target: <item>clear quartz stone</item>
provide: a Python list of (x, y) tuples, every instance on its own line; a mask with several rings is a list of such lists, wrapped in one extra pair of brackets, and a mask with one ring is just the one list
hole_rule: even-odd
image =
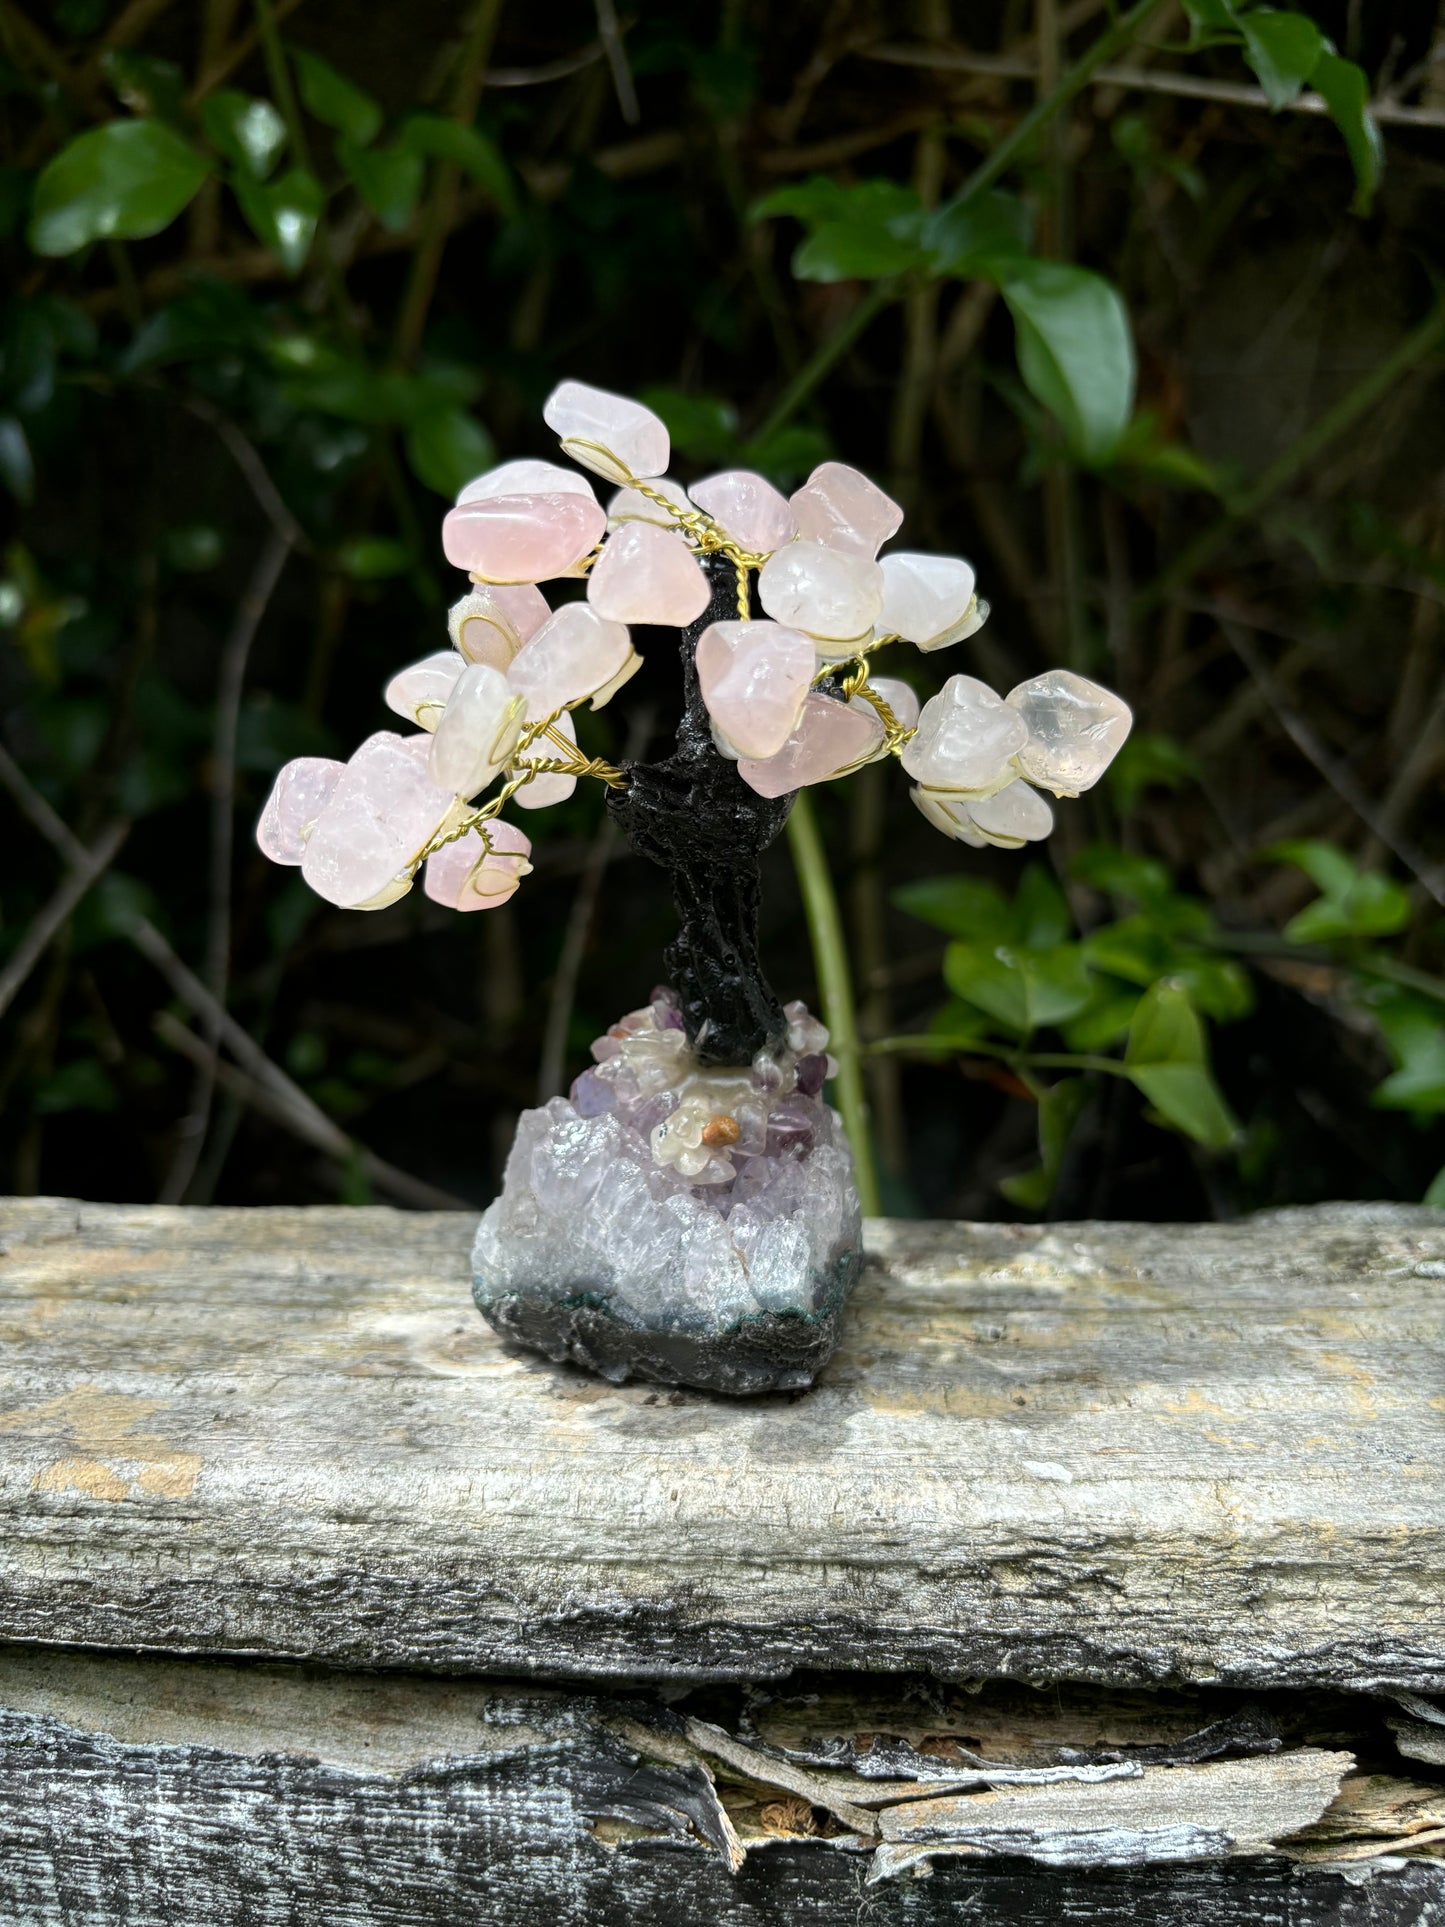
[(984, 626), (990, 614), (990, 605), (987, 601), (974, 595), (961, 620), (948, 630), (919, 646), (926, 653), (936, 651), (967, 639), (976, 633)]
[(278, 773), (256, 828), (256, 841), (263, 854), (274, 863), (293, 866), (301, 864), (309, 836), (336, 787), (346, 765), (332, 758), (304, 757), (289, 761)]
[(512, 495), (573, 493), (595, 500), (592, 484), (576, 471), (544, 460), (524, 458), (508, 462), (484, 473), (466, 484), (456, 498), (456, 506), (470, 502)]
[(464, 912), (497, 907), (514, 893), (522, 877), (530, 872), (530, 840), (522, 831), (498, 818), (486, 823), (486, 841), (476, 828), (438, 850), (426, 861), (423, 883), (424, 894), (446, 907)]
[(695, 661), (702, 694), (715, 728), (735, 756), (767, 758), (783, 747), (794, 727), (815, 670), (815, 653), (809, 637), (776, 622), (735, 620), (711, 624), (698, 641)]
[(974, 829), (989, 843), (1006, 848), (1017, 848), (1028, 842), (1041, 840), (1051, 833), (1054, 821), (1052, 808), (1027, 782), (1017, 780), (989, 797), (973, 799), (967, 805)]
[[(565, 774), (544, 773), (534, 777), (517, 791), (512, 800), (516, 806), (527, 809), (548, 807), (567, 800), (576, 791), (577, 777)], [(556, 759), (561, 753), (556, 745), (543, 736), (531, 743), (526, 754), (529, 758)], [(564, 711), (551, 726), (576, 750), (575, 726), (571, 714)]]
[(929, 822), (946, 836), (975, 848), (987, 848), (987, 839), (975, 828), (967, 799), (916, 786), (910, 792), (912, 801)]
[(407, 721), (428, 731), (434, 730), (466, 665), (465, 660), (452, 649), (430, 655), (398, 672), (386, 685), (384, 699), (387, 707)]
[(449, 562), (490, 584), (532, 584), (563, 575), (593, 549), (606, 529), (606, 514), (592, 497), (569, 492), (491, 497), (452, 508), (442, 524), (443, 550)]
[(826, 461), (814, 470), (807, 483), (790, 498), (800, 539), (844, 550), (872, 561), (883, 543), (899, 530), (904, 511), (862, 473), (844, 464)]
[(752, 553), (769, 554), (795, 538), (796, 522), (791, 503), (761, 475), (748, 471), (727, 471), (709, 477), (691, 486), (691, 500), (717, 521), (738, 546)]
[(870, 632), (883, 604), (883, 577), (879, 566), (867, 557), (806, 540), (788, 544), (773, 554), (758, 573), (758, 589), (763, 608), (776, 620), (824, 643), (854, 642)]
[(709, 604), (709, 585), (691, 549), (681, 536), (646, 520), (627, 523), (610, 536), (588, 578), (587, 599), (600, 616), (613, 621), (683, 627), (695, 620)]
[(465, 666), (434, 732), (429, 767), (433, 782), (466, 801), (488, 786), (513, 757), (524, 720), (524, 702), (501, 671), (485, 663)]
[(543, 408), (544, 421), (560, 437), (565, 452), (576, 462), (611, 481), (626, 484), (633, 478), (649, 479), (664, 474), (671, 453), (667, 426), (650, 410), (634, 400), (573, 381), (564, 381), (552, 392)]
[(884, 575), (883, 607), (876, 626), (881, 633), (894, 633), (924, 649), (937, 645), (938, 639), (961, 624), (974, 598), (975, 575), (972, 566), (960, 558), (908, 552), (895, 552), (883, 557), (879, 565)]
[(626, 625), (603, 618), (586, 602), (573, 602), (558, 608), (516, 655), (507, 674), (513, 688), (525, 697), (529, 720), (537, 720), (616, 684), (620, 675), (638, 662)]
[(1074, 797), (1097, 783), (1128, 736), (1133, 714), (1121, 698), (1099, 685), (1068, 670), (1055, 669), (1019, 685), (1005, 699), (1026, 725), (1027, 741), (1018, 754), (1018, 766), (1029, 780), (1059, 796)]
[[(908, 683), (897, 677), (870, 677), (871, 685), (887, 704), (902, 728), (911, 729), (917, 726), (920, 714), (920, 702), (916, 693)], [(854, 697), (854, 706), (867, 706), (874, 713), (862, 697)]]
[(1021, 717), (980, 680), (964, 675), (955, 675), (922, 708), (916, 734), (901, 752), (904, 770), (926, 788), (969, 795), (988, 795), (1004, 787), (1017, 773), (1011, 762), (1029, 738)]
[(424, 734), (408, 737), (381, 731), (366, 740), (350, 758), (307, 841), (301, 867), (304, 880), (324, 899), (346, 909), (380, 908), (410, 888), (410, 869), (433, 836), (460, 808), (454, 794), (431, 781), (428, 765), (433, 739)]
[(781, 749), (765, 759), (743, 758), (738, 761), (738, 774), (756, 793), (771, 798), (841, 775), (873, 759), (885, 742), (884, 730), (875, 712), (860, 699), (850, 704), (815, 691), (806, 696), (797, 723)]
[[(635, 488), (623, 488), (612, 497), (607, 507), (609, 532), (630, 522), (650, 522), (669, 529), (677, 526), (677, 518), (669, 510)], [(650, 482), (651, 488), (664, 496), (681, 513), (687, 513), (692, 506), (687, 492), (682, 485), (668, 477), (657, 477)]]
[(533, 584), (517, 585), (478, 585), (452, 605), (448, 617), (449, 633), (454, 646), (467, 661), (485, 662), (505, 671), (518, 648), (534, 634), (551, 612), (545, 598)]

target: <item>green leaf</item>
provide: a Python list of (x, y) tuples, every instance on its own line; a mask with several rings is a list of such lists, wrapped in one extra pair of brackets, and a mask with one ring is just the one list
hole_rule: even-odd
[(643, 390), (638, 398), (662, 419), (668, 430), (672, 445), (685, 459), (699, 463), (721, 463), (730, 460), (737, 446), (738, 416), (735, 404), (722, 397), (688, 395), (674, 388), (655, 386)]
[(271, 101), (233, 90), (223, 90), (207, 98), (200, 109), (206, 133), (221, 154), (258, 180), (264, 180), (271, 172), (284, 147), (287, 138), (284, 121)]
[(119, 1107), (120, 1097), (115, 1085), (101, 1063), (92, 1057), (71, 1062), (54, 1071), (42, 1081), (34, 1093), (33, 1108), (38, 1114), (51, 1115), (74, 1111), (113, 1112)]
[(1107, 1050), (1125, 1038), (1140, 1000), (1140, 991), (1111, 982), (1106, 978), (1096, 978), (1089, 1002), (1078, 1014), (1060, 1027), (1068, 1050), (1084, 1053), (1092, 1053)]
[(1123, 746), (1106, 774), (1106, 781), (1115, 794), (1122, 814), (1132, 816), (1144, 794), (1152, 788), (1180, 789), (1198, 781), (1203, 773), (1198, 760), (1186, 747), (1167, 735), (1136, 731)]
[(423, 484), (452, 501), (464, 485), (494, 463), (496, 451), (491, 437), (483, 426), (460, 408), (441, 409), (425, 415), (409, 429), (406, 439), (406, 455), (413, 472)]
[(296, 276), (306, 264), (325, 203), (325, 193), (316, 177), (304, 169), (292, 168), (273, 182), (263, 183), (239, 174), (231, 183), (244, 216), (259, 240), (274, 254), (288, 273)]
[(1298, 95), (1311, 76), (1328, 43), (1312, 19), (1300, 13), (1257, 8), (1240, 17), (1239, 26), (1244, 38), (1244, 58), (1261, 83), (1272, 108), (1277, 111), (1289, 105)]
[(960, 999), (950, 998), (934, 1015), (929, 1022), (927, 1035), (938, 1039), (952, 1049), (964, 1049), (988, 1039), (993, 1029), (991, 1021), (982, 1011)]
[(1347, 853), (1321, 840), (1300, 840), (1277, 845), (1267, 854), (1302, 869), (1321, 890), (1321, 897), (1304, 908), (1284, 927), (1287, 940), (1300, 943), (1324, 943), (1352, 937), (1393, 935), (1408, 927), (1412, 912), (1407, 890), (1379, 872), (1360, 872)]
[(1425, 1118), (1445, 1110), (1445, 1025), (1436, 1006), (1410, 992), (1391, 992), (1376, 1002), (1374, 1014), (1397, 1068), (1374, 1089), (1370, 1100), (1376, 1107), (1407, 1110)]
[(765, 438), (747, 441), (736, 451), (739, 464), (762, 474), (784, 493), (790, 493), (818, 466), (834, 453), (827, 436), (816, 427), (789, 423)]
[(1063, 891), (1049, 870), (1039, 863), (1031, 863), (1025, 868), (1015, 893), (1012, 918), (1016, 941), (1028, 948), (1052, 949), (1064, 943), (1074, 930), (1073, 917)]
[(1183, 0), (1184, 9), (1191, 22), (1196, 37), (1221, 33), (1232, 34), (1239, 28), (1235, 9), (1230, 0)]
[(34, 497), (34, 465), (28, 438), (21, 422), (13, 415), (0, 416), (0, 481), (14, 498), (23, 505), (28, 505)]
[(793, 256), (793, 272), (800, 279), (822, 282), (890, 277), (926, 263), (920, 237), (923, 217), (917, 194), (909, 187), (881, 178), (848, 185), (821, 178), (780, 188), (754, 205), (753, 218), (784, 213), (798, 219), (812, 230)]
[(34, 252), (52, 257), (70, 254), (101, 238), (140, 239), (159, 233), (171, 223), (195, 195), (210, 171), (209, 161), (170, 128), (155, 120), (117, 120), (80, 134), (46, 165), (36, 185), (28, 237)]
[(1379, 128), (1368, 110), (1369, 82), (1360, 67), (1330, 50), (1321, 55), (1310, 76), (1313, 87), (1322, 96), (1343, 137), (1355, 173), (1356, 191), (1352, 204), (1354, 212), (1367, 214), (1382, 173), (1384, 154)]
[(1210, 1148), (1225, 1149), (1239, 1138), (1239, 1128), (1209, 1070), (1203, 1027), (1186, 993), (1175, 984), (1157, 983), (1141, 998), (1130, 1026), (1124, 1061), (1131, 1080), (1166, 1122)]
[(964, 875), (919, 880), (899, 887), (890, 893), (893, 904), (915, 918), (950, 935), (981, 944), (1005, 942), (1014, 934), (1013, 918), (1008, 903), (993, 885)]
[(1071, 876), (1111, 895), (1132, 901), (1142, 906), (1157, 901), (1173, 893), (1173, 880), (1167, 866), (1157, 860), (1107, 844), (1097, 843), (1085, 847), (1076, 854), (1068, 866)]
[(118, 98), (126, 108), (137, 115), (154, 116), (173, 125), (183, 125), (185, 117), (185, 83), (181, 69), (173, 62), (129, 49), (110, 48), (101, 57), (101, 66)]
[(290, 52), (297, 69), (303, 102), (315, 118), (335, 129), (352, 142), (364, 146), (374, 138), (382, 123), (382, 110), (374, 99), (356, 86), (320, 57), (301, 49), (291, 47)]
[(1348, 854), (1334, 845), (1320, 839), (1298, 839), (1275, 844), (1265, 851), (1264, 855), (1302, 870), (1326, 895), (1343, 896), (1352, 887), (1358, 874), (1356, 866)]
[(450, 162), (473, 180), (505, 215), (515, 216), (519, 208), (515, 182), (498, 148), (483, 131), (431, 114), (417, 114), (408, 118), (398, 131), (397, 144), (422, 157)]
[(338, 552), (338, 564), (346, 574), (359, 581), (382, 580), (404, 573), (409, 566), (410, 556), (406, 545), (395, 538), (381, 537), (358, 537), (344, 543)]
[(1055, 262), (1039, 261), (1011, 267), (999, 285), (1015, 321), (1019, 370), (1029, 391), (1058, 419), (1071, 453), (1082, 462), (1095, 465), (1109, 462), (1128, 423), (1133, 401), (1135, 367), (1132, 341), (1123, 300), (1110, 283), (1084, 269)]
[(405, 228), (416, 206), (422, 188), (424, 164), (421, 156), (401, 146), (362, 148), (343, 138), (337, 141), (337, 156), (365, 202), (388, 231), (397, 232)]
[(954, 943), (949, 945), (944, 962), (944, 980), (954, 993), (1021, 1035), (1061, 1021), (1080, 1011), (1088, 1001), (1091, 987), (1088, 965), (1078, 945), (1059, 945), (1047, 950), (1014, 949), (1003, 944), (992, 948), (976, 943)]
[(978, 275), (986, 266), (1002, 271), (1007, 264), (1028, 256), (1033, 234), (1033, 210), (1016, 196), (992, 189), (965, 202), (947, 204), (927, 217), (921, 227), (921, 240), (935, 272), (963, 276)]
[(1428, 1188), (1421, 1201), (1424, 1206), (1445, 1210), (1445, 1167), (1442, 1168)]

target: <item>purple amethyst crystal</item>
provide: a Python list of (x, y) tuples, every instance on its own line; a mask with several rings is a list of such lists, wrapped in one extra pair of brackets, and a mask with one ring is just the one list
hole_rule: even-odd
[(799, 1059), (796, 1068), (796, 1089), (801, 1095), (812, 1098), (821, 1092), (827, 1074), (827, 1059), (824, 1054), (807, 1054)]
[(570, 1098), (580, 1117), (588, 1118), (597, 1116), (614, 1109), (617, 1103), (617, 1093), (611, 1083), (598, 1075), (594, 1070), (589, 1069), (582, 1072), (571, 1086)]

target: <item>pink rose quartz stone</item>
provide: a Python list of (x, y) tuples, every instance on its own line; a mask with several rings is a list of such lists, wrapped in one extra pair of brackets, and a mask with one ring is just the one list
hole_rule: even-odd
[(562, 440), (563, 448), (575, 461), (610, 480), (625, 484), (632, 477), (648, 479), (664, 474), (671, 453), (667, 426), (650, 410), (633, 400), (574, 381), (564, 381), (552, 392), (543, 408), (543, 419)]
[(586, 602), (573, 602), (559, 608), (516, 655), (507, 674), (513, 688), (525, 697), (528, 720), (537, 720), (601, 690), (617, 679), (634, 657), (629, 632), (624, 624), (604, 619)]
[(275, 863), (293, 866), (302, 863), (307, 840), (333, 793), (346, 765), (332, 758), (302, 757), (287, 763), (279, 772), (256, 828), (256, 840), (263, 854)]
[[(518, 807), (529, 809), (548, 807), (567, 800), (576, 790), (577, 778), (571, 775), (544, 773), (534, 777), (514, 794), (512, 801)], [(556, 760), (563, 754), (558, 746), (543, 735), (532, 742), (524, 754), (526, 759)], [(575, 750), (576, 746), (575, 726), (571, 714), (563, 712), (552, 726)]]
[[(758, 591), (764, 610), (777, 621), (800, 630), (822, 644), (854, 643), (869, 635), (883, 603), (883, 575), (877, 564), (864, 556), (828, 547), (814, 541), (797, 541), (776, 551), (758, 573)], [(819, 652), (826, 656), (833, 652), (826, 647)]]
[(776, 797), (846, 772), (872, 759), (885, 742), (885, 732), (876, 715), (865, 703), (849, 704), (815, 691), (806, 697), (797, 724), (781, 750), (766, 759), (739, 759), (738, 775), (761, 796)]
[(762, 759), (777, 753), (792, 732), (817, 665), (811, 639), (797, 631), (772, 621), (736, 621), (717, 622), (704, 631), (697, 645), (696, 663), (701, 691), (715, 728), (736, 756)]
[(534, 634), (551, 612), (544, 596), (534, 585), (487, 585), (477, 585), (450, 608), (447, 622), (453, 645), (467, 661), (488, 663), (505, 671), (518, 648)]
[(453, 795), (431, 781), (427, 767), (433, 739), (424, 734), (407, 737), (381, 731), (367, 739), (350, 758), (306, 844), (300, 867), (305, 881), (324, 899), (343, 908), (380, 908), (410, 889), (410, 868), (435, 833), (458, 806)]
[(467, 801), (485, 789), (511, 760), (524, 723), (523, 699), (514, 691), (505, 674), (487, 663), (466, 665), (435, 729), (429, 764), (432, 781)]
[(464, 486), (458, 495), (456, 505), (508, 495), (573, 493), (595, 500), (591, 482), (574, 470), (542, 460), (524, 458), (505, 463), (475, 478)]
[(711, 590), (695, 556), (681, 536), (646, 520), (628, 522), (611, 534), (588, 578), (587, 599), (598, 614), (611, 621), (682, 627), (694, 621), (708, 605)]
[(475, 828), (430, 856), (425, 867), (423, 886), (426, 895), (446, 907), (464, 912), (496, 907), (513, 895), (522, 876), (529, 873), (530, 839), (514, 826), (495, 818), (486, 825), (491, 851)]
[(767, 555), (794, 539), (796, 523), (790, 502), (765, 478), (749, 471), (727, 471), (707, 478), (691, 486), (691, 500), (713, 517), (744, 550)]
[(844, 464), (826, 461), (814, 470), (807, 483), (792, 495), (791, 504), (801, 540), (817, 542), (873, 560), (883, 542), (896, 533), (903, 521), (903, 510), (863, 474)]
[(442, 524), (443, 550), (449, 562), (493, 584), (532, 584), (562, 575), (594, 548), (606, 529), (606, 514), (596, 500), (570, 492), (493, 497), (452, 508)]
[(387, 707), (410, 723), (429, 731), (434, 730), (466, 665), (465, 660), (452, 649), (432, 654), (402, 669), (386, 685), (384, 699)]

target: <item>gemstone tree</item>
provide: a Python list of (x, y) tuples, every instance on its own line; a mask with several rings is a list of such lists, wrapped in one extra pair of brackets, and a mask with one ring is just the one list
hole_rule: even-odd
[[(262, 850), (342, 908), (381, 909), (406, 893), (420, 870), (432, 899), (464, 912), (504, 903), (529, 871), (530, 839), (502, 810), (546, 807), (595, 777), (630, 844), (669, 872), (680, 931), (664, 956), (671, 981), (592, 1045), (594, 1062), (562, 1097), (522, 1116), (501, 1195), (483, 1217), (474, 1254), (477, 1305), (505, 1336), (621, 1380), (629, 1374), (741, 1393), (808, 1384), (828, 1357), (861, 1254), (858, 1206), (841, 1126), (821, 1094), (833, 1066), (826, 1032), (799, 1003), (780, 1004), (757, 955), (759, 855), (783, 828), (795, 791), (894, 756), (914, 780), (913, 799), (931, 824), (965, 844), (1017, 849), (1050, 833), (1054, 815), (1040, 791), (1073, 798), (1097, 781), (1129, 732), (1130, 711), (1114, 694), (1067, 670), (1045, 673), (1000, 696), (972, 675), (954, 674), (922, 707), (906, 680), (871, 675), (875, 652), (901, 642), (930, 654), (970, 637), (988, 616), (963, 559), (880, 549), (902, 526), (899, 507), (857, 470), (826, 462), (788, 499), (760, 475), (734, 470), (683, 487), (665, 475), (670, 452), (665, 424), (637, 402), (564, 381), (543, 410), (566, 455), (617, 488), (604, 509), (586, 476), (544, 460), (514, 460), (469, 483), (442, 524), (444, 553), (472, 582), (449, 615), (451, 646), (395, 674), (384, 699), (417, 732), (373, 734), (346, 763), (304, 757), (281, 770), (256, 832)], [(616, 767), (579, 749), (572, 711), (604, 706), (640, 667), (634, 624), (679, 630), (685, 706), (670, 756)], [(537, 584), (571, 578), (586, 586), (552, 608)]]

